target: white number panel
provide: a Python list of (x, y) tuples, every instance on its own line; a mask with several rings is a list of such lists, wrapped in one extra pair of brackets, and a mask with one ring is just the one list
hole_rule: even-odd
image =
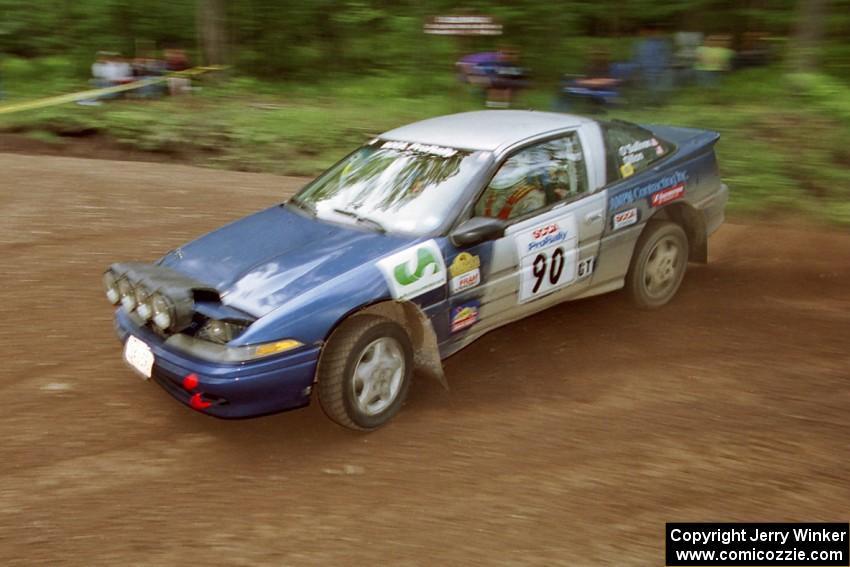
[(577, 274), (578, 244), (578, 234), (575, 214), (565, 212), (563, 215), (549, 218), (523, 231), (516, 233), (515, 238), (518, 254), (520, 283), (518, 297), (520, 303), (531, 301), (567, 286), (576, 280)]

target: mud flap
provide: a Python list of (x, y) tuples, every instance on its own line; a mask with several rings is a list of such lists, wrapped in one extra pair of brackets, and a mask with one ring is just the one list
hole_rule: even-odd
[(443, 368), (439, 353), (436, 336), (435, 332), (430, 324), (422, 325), (423, 332), (422, 348), (417, 349), (415, 355), (415, 362), (416, 368), (423, 374), (438, 380), (443, 387), (448, 391), (449, 387)]

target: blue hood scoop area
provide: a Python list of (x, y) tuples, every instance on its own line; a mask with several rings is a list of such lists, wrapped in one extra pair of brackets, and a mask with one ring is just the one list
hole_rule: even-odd
[(401, 238), (343, 226), (307, 217), (282, 206), (276, 206), (229, 224), (167, 254), (160, 263), (218, 289), (224, 304), (231, 304), (257, 317), (261, 316), (300, 294), (387, 254), (413, 241), (408, 238)]

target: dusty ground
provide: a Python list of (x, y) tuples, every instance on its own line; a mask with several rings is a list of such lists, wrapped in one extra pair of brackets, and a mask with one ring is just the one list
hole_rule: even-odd
[(223, 422), (192, 412), (124, 367), (111, 327), (111, 309), (101, 294), (100, 271), (113, 259), (148, 259), (215, 226), (280, 200), (300, 184), (299, 180), (153, 164), (0, 154), (0, 352), (2, 356), (0, 430), (0, 564), (175, 564), (193, 561), (230, 564), (421, 564), (662, 565), (665, 521), (847, 521), (850, 498), (850, 387), (850, 234), (728, 223), (712, 240), (711, 264), (692, 268), (675, 303), (656, 313), (633, 312), (619, 294), (563, 305), (489, 335), (446, 362), (450, 393), (427, 381), (415, 382), (407, 407), (389, 427), (366, 436), (342, 430), (324, 418), (318, 406), (256, 420)]

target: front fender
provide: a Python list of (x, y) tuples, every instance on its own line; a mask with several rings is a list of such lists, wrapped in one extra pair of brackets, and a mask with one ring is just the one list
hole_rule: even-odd
[(390, 298), (390, 293), (382, 274), (375, 265), (365, 265), (327, 281), (294, 298), (260, 318), (242, 335), (233, 342), (233, 347), (268, 342), (288, 338), (294, 338), (306, 344), (321, 345), (340, 319), (354, 310)]

